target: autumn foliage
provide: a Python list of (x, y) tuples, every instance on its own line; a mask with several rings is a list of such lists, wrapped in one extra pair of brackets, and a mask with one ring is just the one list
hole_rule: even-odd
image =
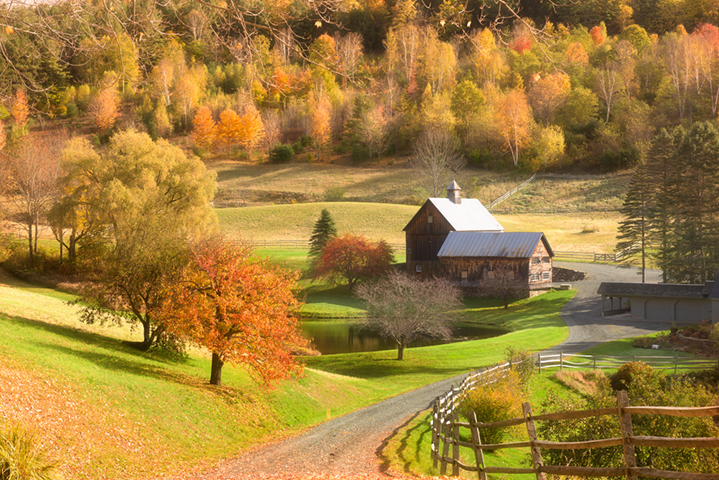
[(192, 133), (195, 143), (200, 148), (208, 150), (212, 148), (217, 132), (217, 127), (212, 115), (212, 113), (208, 107), (202, 107), (196, 112), (193, 122), (194, 127)]
[(253, 257), (251, 249), (246, 245), (234, 243), (228, 240), (215, 238), (193, 246), (190, 261), (182, 275), (182, 281), (169, 289), (158, 318), (167, 325), (170, 332), (204, 347), (212, 352), (211, 384), (220, 385), (222, 365), (227, 362), (247, 365), (252, 376), (266, 385), (273, 381), (301, 373), (302, 369), (292, 353), (293, 347), (307, 345), (300, 333), (293, 312), (300, 306), (292, 292), (296, 285), (297, 275), (280, 269)]
[(347, 284), (350, 290), (361, 280), (385, 274), (390, 270), (393, 257), (393, 250), (384, 240), (374, 244), (362, 236), (350, 234), (345, 234), (330, 241), (324, 248), (315, 266), (314, 273), (314, 278), (325, 278), (336, 284)]
[(17, 88), (13, 101), (11, 112), (12, 117), (15, 125), (20, 128), (24, 127), (26, 125), (29, 113), (29, 108), (27, 98), (25, 91)]
[(589, 31), (590, 35), (592, 38), (595, 45), (600, 45), (604, 43), (605, 39), (604, 35), (603, 35), (601, 27), (597, 26), (595, 26)]
[(95, 126), (99, 132), (105, 132), (113, 127), (119, 114), (118, 110), (119, 100), (117, 93), (112, 87), (101, 91), (93, 101), (89, 108), (90, 114), (94, 119)]

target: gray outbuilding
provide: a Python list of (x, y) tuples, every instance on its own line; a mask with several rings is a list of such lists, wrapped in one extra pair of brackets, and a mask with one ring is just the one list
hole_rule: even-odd
[(703, 321), (717, 321), (719, 316), (719, 285), (714, 281), (708, 281), (704, 284), (654, 284), (603, 282), (600, 286), (597, 293), (602, 295), (602, 315), (607, 316), (629, 312), (633, 318), (640, 318), (653, 321), (683, 323), (697, 323)]

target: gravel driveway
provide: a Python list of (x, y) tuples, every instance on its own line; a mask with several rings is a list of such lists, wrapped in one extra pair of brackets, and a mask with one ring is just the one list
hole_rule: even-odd
[[(435, 398), (447, 391), (465, 376), (458, 377), (438, 382), (365, 408), (322, 424), (299, 436), (257, 449), (225, 463), (201, 476), (201, 480), (239, 478), (268, 478), (294, 473), (299, 479), (303, 474), (330, 473), (380, 473), (383, 469), (377, 455), (390, 435), (422, 411), (430, 407)], [(579, 293), (562, 309), (562, 317), (570, 328), (569, 339), (547, 352), (576, 353), (599, 343), (615, 339), (637, 336), (668, 328), (668, 325), (630, 319), (625, 316), (601, 318), (601, 299), (595, 294), (601, 281), (641, 281), (636, 269), (604, 265), (557, 262), (559, 266), (588, 272), (587, 280), (572, 283)], [(659, 282), (659, 271), (650, 271), (647, 282)]]

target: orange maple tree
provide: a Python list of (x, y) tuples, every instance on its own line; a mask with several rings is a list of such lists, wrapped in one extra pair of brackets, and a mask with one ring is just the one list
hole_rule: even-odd
[(240, 117), (239, 134), (238, 138), (240, 145), (247, 149), (251, 159), (253, 149), (259, 144), (264, 134), (264, 125), (261, 117), (258, 111), (254, 105), (249, 105), (245, 110), (242, 116)]
[(157, 316), (159, 321), (165, 322), (169, 331), (206, 348), (212, 352), (210, 384), (221, 385), (222, 366), (227, 362), (246, 364), (254, 378), (269, 386), (272, 381), (301, 373), (302, 369), (292, 352), (293, 347), (307, 345), (298, 328), (297, 318), (292, 314), (300, 305), (292, 292), (296, 287), (297, 273), (283, 270), (253, 257), (250, 247), (221, 238), (214, 238), (195, 245), (191, 248), (191, 259), (182, 276), (183, 280), (169, 288), (161, 309)]
[(590, 35), (592, 38), (595, 45), (598, 46), (604, 43), (605, 39), (605, 37), (600, 26), (595, 26), (589, 31)]
[(192, 136), (196, 145), (203, 149), (209, 150), (212, 148), (217, 132), (217, 126), (214, 120), (210, 109), (205, 106), (198, 109), (193, 120), (193, 127)]
[(24, 127), (26, 125), (29, 114), (29, 108), (25, 91), (17, 88), (13, 101), (11, 112), (15, 125), (20, 128)]
[(108, 88), (98, 93), (97, 97), (93, 100), (89, 108), (89, 113), (94, 119), (96, 128), (101, 132), (105, 132), (113, 127), (119, 114), (118, 110), (119, 102), (118, 96), (114, 88)]
[(220, 146), (228, 151), (231, 147), (237, 143), (240, 135), (241, 124), (241, 120), (238, 114), (234, 110), (227, 108), (220, 113), (220, 121), (217, 125), (216, 138), (217, 142)]
[(321, 98), (314, 106), (312, 110), (312, 123), (311, 134), (317, 143), (318, 151), (317, 155), (319, 160), (321, 156), (322, 149), (331, 141), (331, 127), (330, 123), (331, 117), (331, 106), (328, 98)]
[(336, 284), (346, 283), (352, 291), (358, 281), (384, 274), (390, 271), (393, 258), (393, 251), (389, 244), (383, 240), (374, 244), (362, 236), (347, 233), (328, 242), (322, 251), (315, 265), (313, 273), (315, 278), (325, 278)]

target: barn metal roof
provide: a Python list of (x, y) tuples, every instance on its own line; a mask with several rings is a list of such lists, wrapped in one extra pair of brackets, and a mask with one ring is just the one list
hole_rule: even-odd
[(485, 231), (500, 232), (505, 230), (497, 221), (477, 199), (462, 199), (460, 204), (456, 204), (446, 198), (430, 198), (428, 201), (434, 205), (455, 231)]
[(715, 284), (713, 281), (708, 281), (704, 284), (671, 284), (661, 283), (657, 284), (643, 283), (602, 282), (599, 287), (597, 293), (603, 295), (618, 297), (653, 297), (676, 298), (703, 298), (710, 297), (715, 298), (711, 293)]
[(450, 232), (438, 253), (438, 257), (491, 257), (514, 258), (527, 258), (531, 257), (539, 242), (543, 242), (550, 256), (555, 256), (544, 234), (540, 232)]

